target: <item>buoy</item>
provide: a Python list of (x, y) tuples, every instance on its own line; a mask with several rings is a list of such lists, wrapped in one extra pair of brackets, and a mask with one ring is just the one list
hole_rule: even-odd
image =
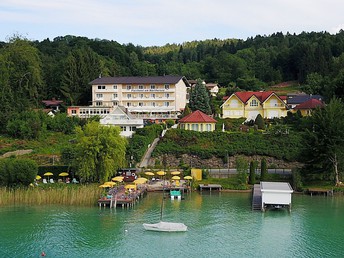
[(46, 256), (45, 252), (43, 251), (41, 254), (42, 257)]

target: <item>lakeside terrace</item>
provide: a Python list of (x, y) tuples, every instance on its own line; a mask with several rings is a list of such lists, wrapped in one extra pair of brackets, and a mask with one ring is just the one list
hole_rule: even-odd
[(165, 191), (178, 190), (183, 193), (191, 189), (186, 180), (180, 180), (180, 183), (176, 183), (176, 181), (162, 180), (157, 180), (153, 181), (147, 181), (146, 183), (119, 185), (105, 187), (109, 188), (105, 196), (98, 199), (98, 203), (99, 207), (104, 207), (117, 208), (115, 207), (129, 208), (133, 206), (142, 198), (148, 193), (146, 192)]

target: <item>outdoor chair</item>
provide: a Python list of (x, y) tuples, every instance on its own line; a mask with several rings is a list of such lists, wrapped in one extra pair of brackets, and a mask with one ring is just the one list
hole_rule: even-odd
[(54, 183), (54, 180), (52, 178), (48, 181), (51, 183)]
[(43, 180), (43, 184), (47, 184), (47, 181), (44, 177)]
[(76, 184), (80, 182), (78, 181), (77, 181), (74, 177), (72, 180), (72, 183)]

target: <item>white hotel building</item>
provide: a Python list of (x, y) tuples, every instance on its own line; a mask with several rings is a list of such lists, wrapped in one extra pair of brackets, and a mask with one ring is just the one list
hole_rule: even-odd
[(111, 112), (115, 107), (120, 106), (125, 107), (132, 117), (159, 122), (169, 119), (177, 119), (177, 117), (183, 110), (187, 102), (187, 88), (189, 84), (185, 77), (181, 76), (153, 76), (149, 77), (100, 77), (89, 83), (92, 85), (92, 105), (88, 107), (80, 107), (74, 106), (68, 108), (68, 114), (86, 118), (96, 115), (103, 117)]

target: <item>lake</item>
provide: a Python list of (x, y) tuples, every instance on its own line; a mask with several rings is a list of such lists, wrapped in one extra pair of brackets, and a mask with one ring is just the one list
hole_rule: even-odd
[(344, 229), (344, 196), (324, 197), (293, 194), (291, 214), (287, 210), (260, 212), (251, 210), (250, 193), (203, 193), (193, 192), (185, 197), (182, 201), (166, 199), (163, 217), (164, 221), (183, 222), (188, 226), (188, 232), (170, 233), (145, 231), (141, 223), (154, 223), (159, 221), (160, 215), (161, 193), (149, 193), (132, 208), (120, 208), (114, 209), (94, 207), (46, 206), (13, 206), (0, 208), (0, 257), (41, 257), (41, 252), (45, 252), (47, 257), (194, 257), (343, 257)]

